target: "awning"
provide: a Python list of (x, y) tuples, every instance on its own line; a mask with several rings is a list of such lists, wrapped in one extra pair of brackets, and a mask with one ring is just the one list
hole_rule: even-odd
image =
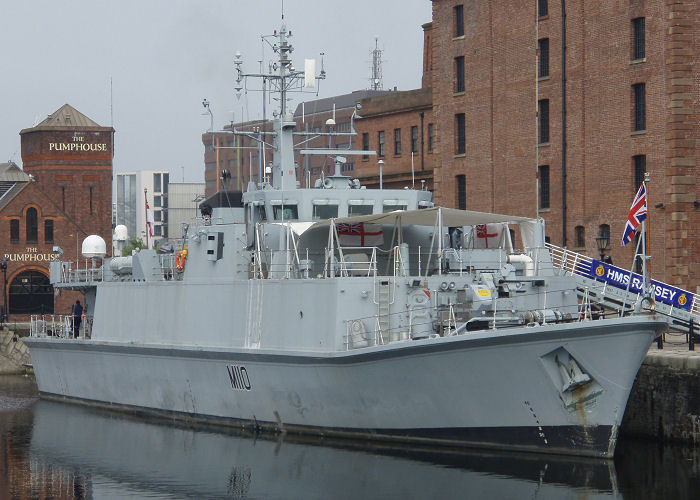
[[(334, 218), (335, 223), (345, 223), (349, 224), (356, 223), (391, 224), (430, 226), (434, 226), (438, 217), (438, 211), (442, 211), (442, 227), (457, 227), (493, 223), (514, 223), (535, 222), (535, 219), (531, 218), (471, 211), (467, 211), (442, 207), (434, 207), (419, 210), (401, 211), (396, 211), (380, 214), (363, 215), (351, 217)], [(330, 226), (330, 218), (315, 223), (311, 228)]]

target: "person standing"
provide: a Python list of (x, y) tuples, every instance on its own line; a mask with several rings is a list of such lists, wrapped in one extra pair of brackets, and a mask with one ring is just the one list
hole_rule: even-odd
[(79, 300), (76, 300), (76, 302), (73, 306), (72, 310), (73, 318), (73, 330), (74, 338), (78, 338), (80, 326), (82, 321), (83, 308)]

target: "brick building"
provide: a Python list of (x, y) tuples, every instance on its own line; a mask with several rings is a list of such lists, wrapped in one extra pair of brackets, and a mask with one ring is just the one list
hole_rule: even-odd
[(700, 285), (700, 212), (697, 153), (700, 110), (700, 5), (692, 0), (534, 1), (530, 2), (433, 0), (431, 74), (436, 141), (435, 190), (437, 203), (468, 209), (545, 217), (550, 242), (592, 255), (597, 255), (595, 239), (602, 231), (610, 234), (610, 254), (618, 266), (631, 267), (635, 245), (621, 248), (620, 242), (629, 207), (645, 172), (650, 173), (649, 198), (650, 245), (652, 278), (693, 289)]
[[(257, 141), (245, 136), (237, 136), (224, 132), (202, 134), (202, 139), (205, 149), (205, 194), (207, 198), (223, 188), (238, 190), (245, 190), (249, 181), (259, 182), (260, 171), (264, 177), (264, 162), (269, 164), (272, 159), (272, 149), (266, 146), (263, 153)], [(295, 132), (326, 133), (332, 130), (341, 133), (349, 133), (351, 129), (351, 118), (355, 110), (355, 104), (364, 98), (384, 94), (384, 91), (362, 90), (346, 94), (300, 103), (296, 108), (293, 118), (296, 123)], [(334, 170), (333, 161), (326, 155), (302, 155), (297, 151), (295, 155), (297, 181), (303, 186), (309, 180), (311, 187), (320, 176), (331, 175)], [(337, 148), (342, 156), (342, 149), (353, 149), (355, 145), (352, 137), (336, 137), (331, 145), (328, 136), (318, 135), (302, 147), (315, 148)], [(225, 126), (223, 130), (230, 130), (233, 125), (238, 130), (250, 131), (251, 135), (272, 131), (272, 122), (258, 120)], [(358, 161), (358, 157), (348, 156), (343, 169), (343, 175), (355, 176), (354, 171)], [(267, 135), (266, 142), (271, 145), (271, 138)], [(328, 123), (329, 118), (334, 120), (334, 126)]]
[(73, 302), (80, 296), (69, 292), (56, 297), (49, 281), (49, 263), (59, 257), (52, 249), (58, 245), (63, 251), (62, 260), (83, 260), (79, 255), (83, 239), (90, 234), (100, 235), (111, 249), (111, 224), (113, 127), (102, 127), (66, 103), (37, 126), (20, 131), (23, 171), (13, 163), (0, 165), (0, 256), (7, 260), (6, 283), (2, 299), (7, 297), (10, 320), (24, 320), (31, 314), (46, 313), (69, 313)]
[(358, 135), (355, 139), (355, 149), (376, 151), (376, 156), (363, 156), (355, 161), (355, 176), (369, 188), (379, 188), (379, 160), (383, 160), (382, 173), (383, 187), (393, 189), (407, 187), (420, 188), (423, 183), (427, 189), (432, 189), (434, 126), (432, 115), (432, 93), (429, 87), (415, 90), (389, 92), (383, 95), (363, 99), (359, 101), (361, 118), (354, 123)]

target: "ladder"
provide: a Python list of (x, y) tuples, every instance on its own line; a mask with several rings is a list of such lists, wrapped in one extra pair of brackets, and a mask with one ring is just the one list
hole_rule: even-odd
[(394, 302), (392, 282), (387, 276), (377, 277), (375, 284), (375, 302), (377, 306), (377, 343), (384, 344), (389, 342), (390, 328), (390, 314), (391, 304)]
[[(575, 281), (579, 298), (617, 312), (622, 316), (633, 311), (637, 302), (641, 300), (640, 293), (620, 285), (620, 277), (632, 279), (638, 276), (631, 272), (599, 261), (564, 248), (549, 244), (545, 244), (549, 251), (554, 269), (561, 275), (571, 276)], [(670, 328), (686, 331), (691, 320), (696, 325), (700, 324), (700, 299), (696, 294), (653, 280), (657, 290), (661, 290), (667, 297), (660, 300), (657, 295), (655, 303), (656, 311), (667, 317)], [(669, 294), (674, 294), (674, 301), (668, 299)], [(684, 296), (684, 301), (678, 299)], [(681, 307), (680, 302), (685, 302)]]

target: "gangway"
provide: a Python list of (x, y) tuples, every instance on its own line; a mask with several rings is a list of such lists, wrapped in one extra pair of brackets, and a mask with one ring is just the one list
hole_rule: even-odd
[[(570, 250), (547, 243), (545, 247), (549, 249), (554, 269), (560, 273), (573, 277), (577, 284), (577, 294), (582, 301), (597, 304), (607, 310), (612, 310), (623, 316), (633, 311), (641, 300), (642, 276), (632, 272)], [(686, 332), (691, 321), (696, 325), (700, 325), (700, 299), (695, 294), (661, 282), (650, 280), (654, 291), (655, 307), (657, 312), (667, 317), (671, 328)]]

